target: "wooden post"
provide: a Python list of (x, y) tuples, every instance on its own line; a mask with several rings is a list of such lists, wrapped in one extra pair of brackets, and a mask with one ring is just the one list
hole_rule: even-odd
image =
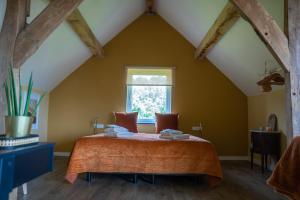
[[(291, 144), (290, 143), (292, 140), (293, 136), (293, 132), (292, 113), (291, 94), (290, 76), (290, 72), (285, 72), (285, 104), (286, 122), (286, 128), (287, 144)], [(289, 37), (288, 22), (288, 0), (285, 0), (284, 3), (284, 32), (287, 38)]]
[(295, 136), (300, 136), (300, 0), (288, 0), (288, 36), (289, 40), (290, 60), (291, 64), (290, 73), (290, 88), (287, 89), (290, 91), (291, 106), (292, 114), (292, 137), (288, 139), (290, 139)]
[(22, 0), (9, 0), (7, 2), (5, 15), (2, 27), (2, 30), (0, 34), (0, 133), (4, 133), (4, 127), (5, 105), (5, 96), (3, 88), (3, 83), (7, 76), (8, 67), (13, 64), (13, 57), (14, 47), (19, 28), (18, 24), (19, 18), (18, 14), (20, 9), (21, 1)]

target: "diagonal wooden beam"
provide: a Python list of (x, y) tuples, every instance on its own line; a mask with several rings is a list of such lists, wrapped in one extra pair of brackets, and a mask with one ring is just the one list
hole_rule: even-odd
[(266, 45), (272, 54), (275, 58), (281, 65), (285, 71), (289, 71), (290, 67), (290, 57), (287, 37), (285, 35), (275, 21), (271, 16), (263, 7), (257, 0), (230, 0), (236, 7), (241, 13), (245, 20), (246, 20), (250, 23), (261, 39)]
[(67, 18), (68, 23), (69, 23), (72, 28), (91, 51), (93, 54), (98, 56), (103, 57), (104, 52), (102, 46), (99, 42), (87, 23), (86, 21), (78, 9), (75, 9)]
[(14, 67), (17, 68), (21, 66), (40, 46), (51, 33), (74, 11), (83, 0), (53, 0), (28, 26), (18, 35), (15, 47), (14, 56)]
[(5, 80), (7, 76), (8, 66), (12, 65), (14, 48), (15, 43), (18, 32), (25, 22), (25, 15), (21, 14), (25, 12), (25, 0), (8, 0), (6, 6), (6, 10), (1, 32), (0, 33), (0, 132), (4, 133), (4, 127), (5, 103), (4, 98), (5, 100), (5, 95), (2, 87)]
[(209, 50), (213, 48), (220, 39), (226, 34), (239, 18), (240, 16), (235, 6), (228, 2), (218, 17), (201, 42), (195, 53), (195, 58), (201, 59), (205, 57), (209, 51)]

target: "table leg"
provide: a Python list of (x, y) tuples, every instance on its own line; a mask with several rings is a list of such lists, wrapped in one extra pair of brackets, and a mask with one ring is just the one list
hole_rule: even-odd
[(251, 169), (253, 169), (253, 151), (251, 149)]
[(18, 188), (15, 188), (11, 191), (13, 192), (10, 192), (9, 196), (9, 200), (17, 200), (17, 198)]
[(22, 186), (24, 196), (25, 195), (29, 194), (28, 193), (27, 187), (27, 183), (24, 183)]
[(262, 152), (261, 157), (261, 168), (263, 174), (264, 172), (264, 154)]
[(265, 154), (265, 169), (267, 170), (268, 169), (267, 164), (268, 166), (268, 156), (269, 155)]
[(91, 172), (87, 172), (86, 175), (86, 181), (90, 183), (91, 183), (92, 177), (92, 173)]

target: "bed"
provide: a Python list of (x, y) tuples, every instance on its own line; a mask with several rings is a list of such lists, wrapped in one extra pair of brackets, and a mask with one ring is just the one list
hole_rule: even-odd
[(300, 164), (300, 136), (296, 137), (295, 137), (277, 164), (272, 174), (267, 181), (267, 184), (274, 188), (277, 191), (287, 196), (291, 199), (299, 200), (300, 198), (300, 172), (299, 168)]
[(207, 179), (210, 186), (215, 186), (219, 184), (222, 179), (222, 172), (219, 160), (215, 148), (209, 141), (193, 136), (185, 140), (170, 140), (160, 139), (158, 134), (154, 134), (136, 133), (132, 137), (120, 138), (105, 137), (104, 134), (99, 134), (83, 137), (77, 140), (74, 146), (69, 162), (67, 172), (65, 177), (70, 183), (74, 183), (80, 173), (90, 172), (107, 173), (127, 173), (150, 174), (164, 174), (207, 175)]

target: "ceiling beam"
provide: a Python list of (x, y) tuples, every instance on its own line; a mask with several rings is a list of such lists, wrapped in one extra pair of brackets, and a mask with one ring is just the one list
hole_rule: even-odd
[(155, 14), (154, 7), (155, 2), (154, 1), (156, 0), (146, 0), (146, 14), (150, 14), (151, 15)]
[(219, 15), (212, 26), (207, 33), (197, 49), (196, 48), (195, 57), (197, 59), (201, 59), (205, 57), (208, 53), (225, 34), (226, 34), (239, 18), (240, 16), (234, 5), (233, 5), (229, 2), (228, 2)]
[(290, 67), (290, 57), (288, 43), (288, 39), (272, 17), (263, 7), (257, 0), (230, 0), (236, 7), (240, 12), (243, 18), (249, 22), (257, 33), (261, 39), (266, 45), (274, 57), (281, 65), (285, 71), (289, 71)]
[(72, 28), (91, 51), (94, 55), (98, 56), (103, 57), (104, 52), (102, 46), (99, 42), (87, 23), (86, 21), (80, 12), (79, 9), (75, 9), (67, 18), (68, 23), (69, 23)]
[(14, 53), (14, 67), (17, 68), (21, 66), (30, 56), (34, 54), (41, 45), (52, 32), (72, 13), (78, 6), (83, 0), (63, 0), (65, 1), (57, 0), (53, 0), (27, 27), (18, 35), (16, 42)]

